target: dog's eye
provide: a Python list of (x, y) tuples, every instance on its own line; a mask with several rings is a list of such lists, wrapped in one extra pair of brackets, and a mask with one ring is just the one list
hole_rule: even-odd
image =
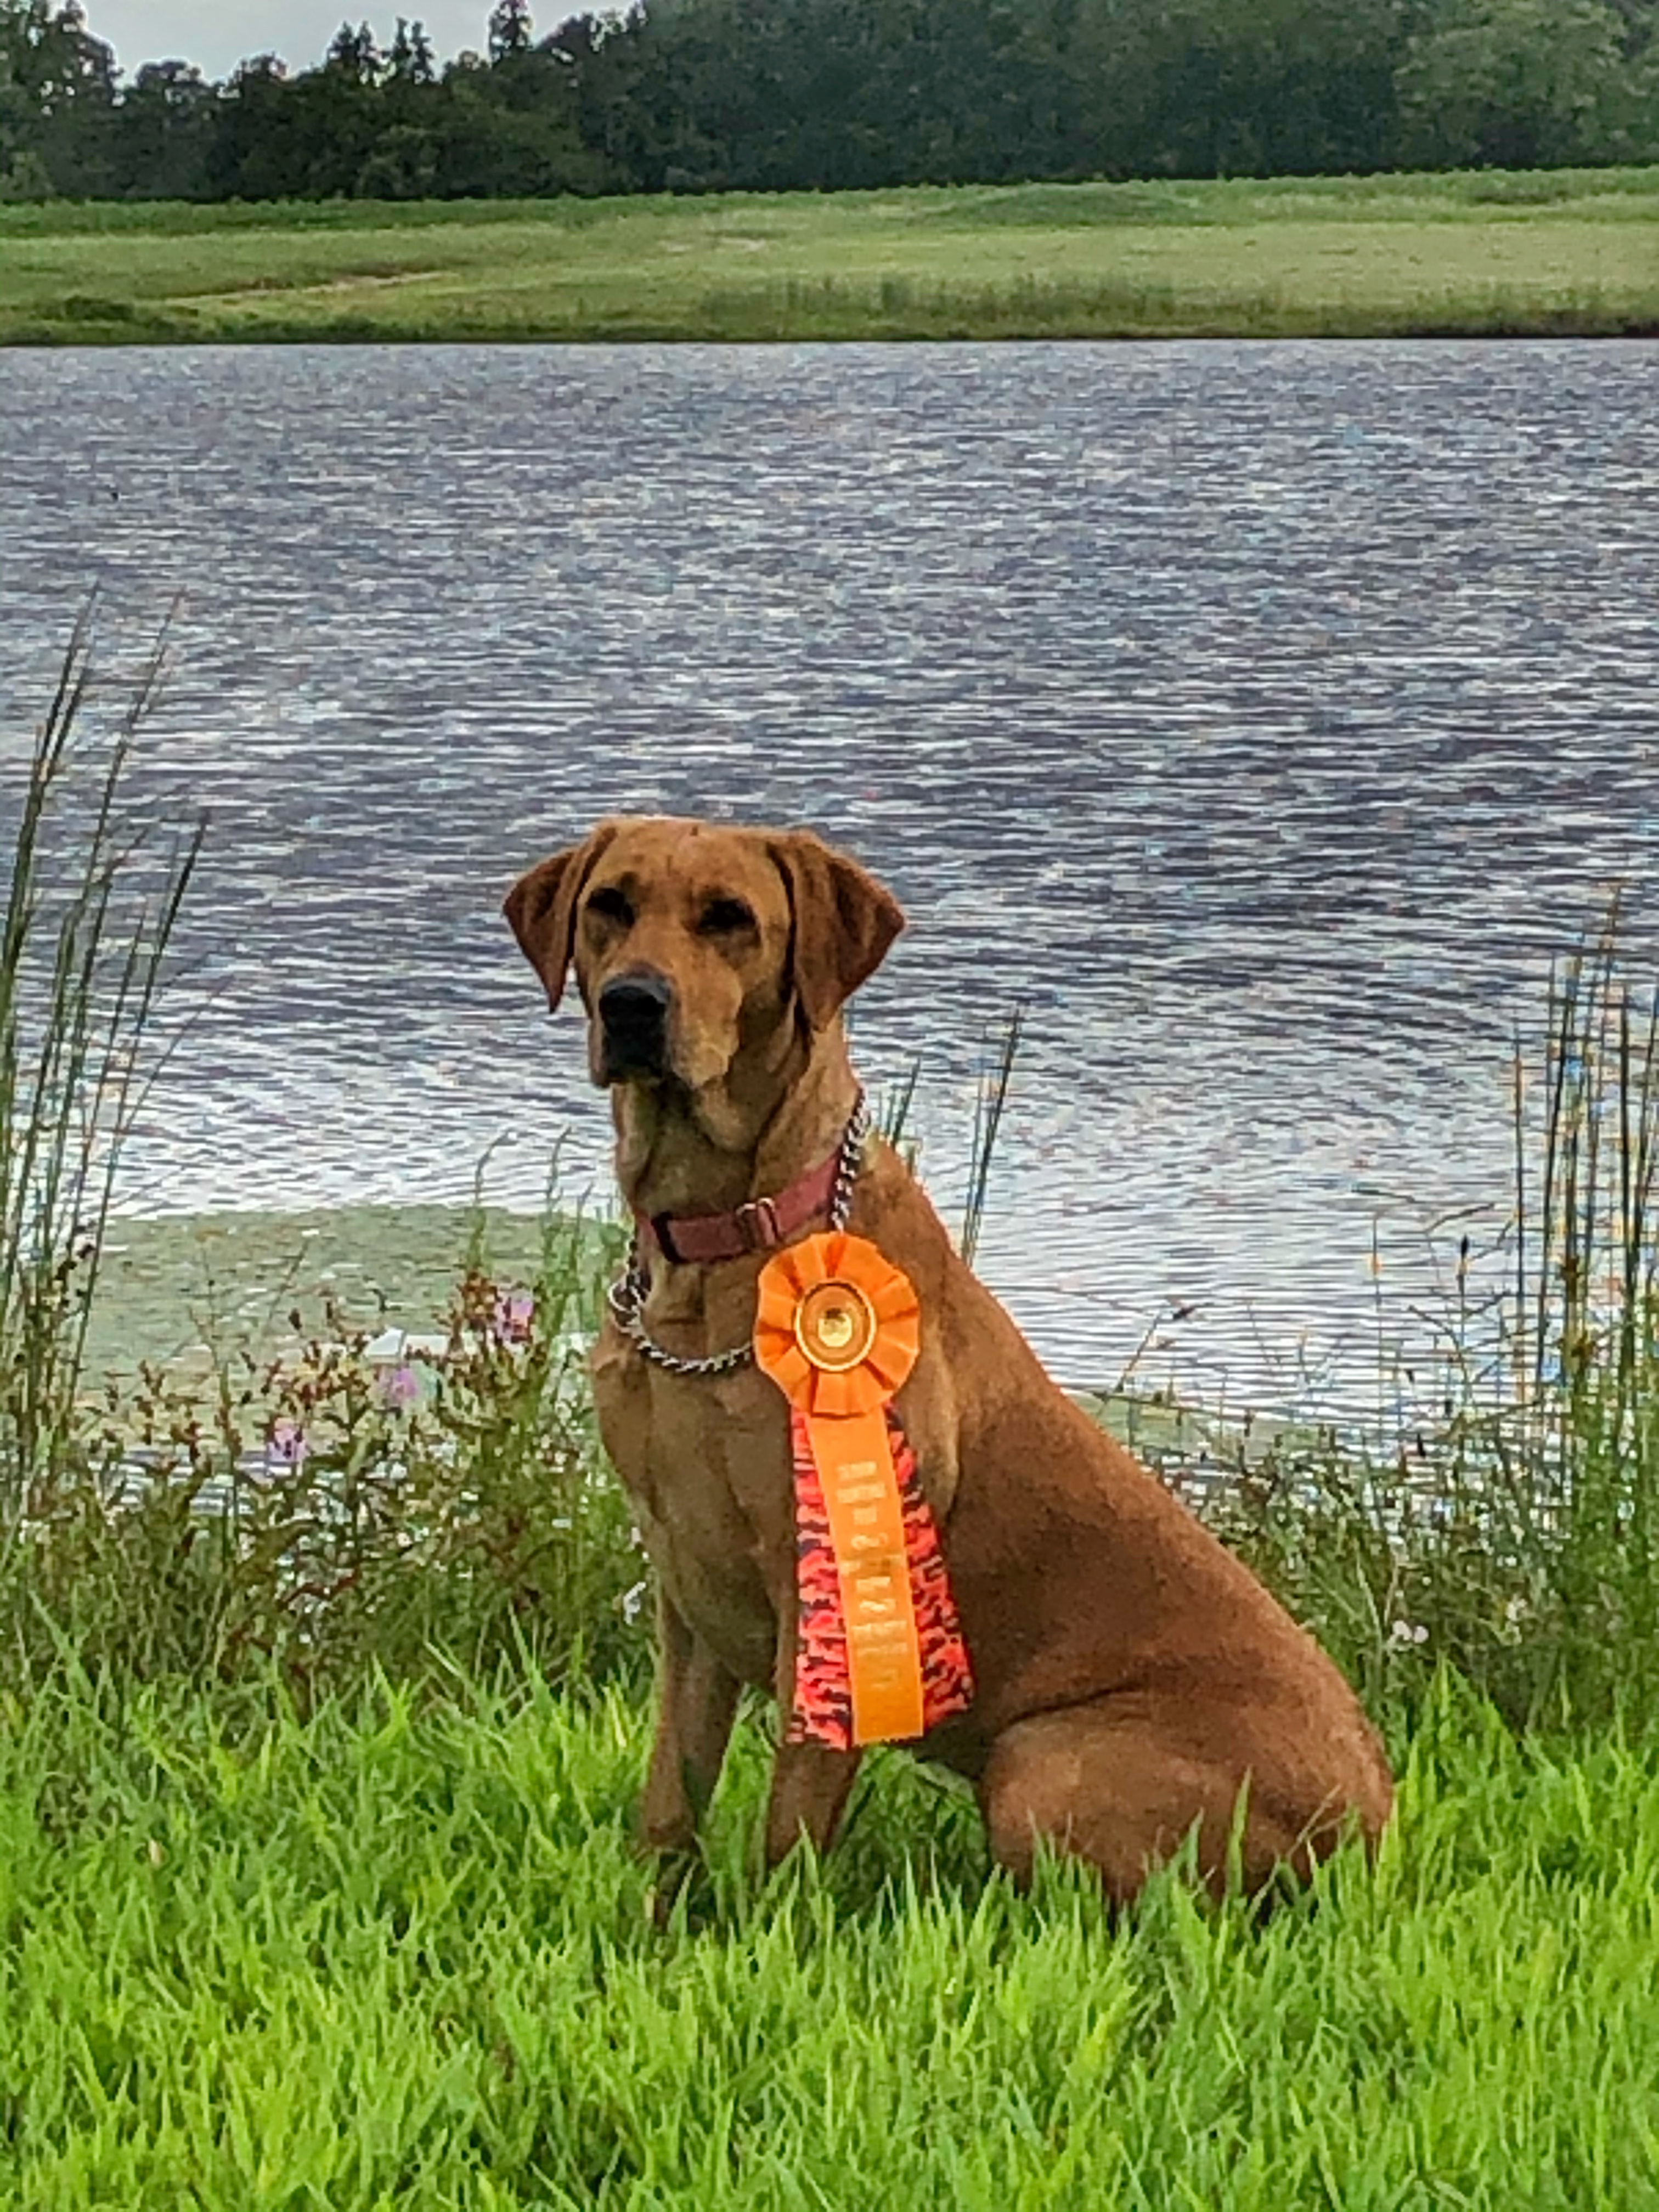
[(630, 926), (635, 919), (633, 908), (626, 896), (614, 887), (594, 890), (586, 902), (586, 914), (623, 927)]
[(754, 916), (748, 905), (736, 898), (722, 897), (711, 900), (703, 908), (697, 923), (699, 933), (711, 936), (727, 934), (754, 927)]

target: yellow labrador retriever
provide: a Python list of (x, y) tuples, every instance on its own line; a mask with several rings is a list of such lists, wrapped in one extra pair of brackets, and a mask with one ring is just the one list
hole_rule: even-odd
[[(720, 1767), (741, 1684), (769, 1686), (787, 1709), (794, 1682), (798, 1610), (791, 1446), (785, 1399), (745, 1355), (756, 1320), (756, 1281), (772, 1249), (840, 1218), (908, 1276), (921, 1301), (921, 1354), (896, 1401), (941, 1540), (976, 1683), (971, 1709), (927, 1734), (915, 1748), (972, 1779), (997, 1859), (1024, 1875), (1040, 1838), (1094, 1863), (1114, 1899), (1127, 1900), (1196, 1824), (1202, 1875), (1219, 1887), (1242, 1789), (1242, 1874), (1255, 1891), (1283, 1863), (1303, 1874), (1349, 1826), (1374, 1839), (1391, 1809), (1391, 1779), (1378, 1740), (1340, 1672), (1260, 1584), (1163, 1486), (1053, 1384), (1003, 1310), (963, 1263), (925, 1194), (890, 1146), (862, 1135), (840, 1009), (884, 957), (904, 921), (894, 897), (859, 866), (811, 835), (644, 818), (603, 822), (582, 844), (541, 861), (514, 884), (505, 913), (555, 1006), (573, 967), (587, 1016), (590, 1073), (612, 1093), (617, 1179), (640, 1226), (635, 1260), (592, 1357), (599, 1421), (660, 1580), (660, 1712), (642, 1810), (645, 1842), (662, 1852), (686, 1852)], [(765, 1831), (769, 1863), (805, 1834), (829, 1845), (860, 1757), (809, 1741), (779, 1747)]]

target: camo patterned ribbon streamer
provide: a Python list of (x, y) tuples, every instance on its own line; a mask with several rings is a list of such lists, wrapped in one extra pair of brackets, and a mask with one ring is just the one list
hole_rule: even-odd
[[(840, 1577), (823, 1494), (804, 1415), (792, 1408), (799, 1612), (794, 1694), (785, 1740), (793, 1743), (816, 1741), (839, 1751), (854, 1747), (852, 1692)], [(888, 1409), (887, 1425), (903, 1516), (905, 1546), (919, 1649), (924, 1731), (969, 1709), (975, 1695), (971, 1671), (935, 1522), (919, 1481), (915, 1455), (896, 1413)]]

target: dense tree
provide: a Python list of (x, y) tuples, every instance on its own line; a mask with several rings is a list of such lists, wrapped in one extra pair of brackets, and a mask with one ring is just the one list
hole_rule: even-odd
[(492, 64), (501, 64), (528, 52), (532, 46), (533, 25), (527, 0), (499, 0), (490, 15), (489, 24), (489, 56)]
[(1400, 71), (1406, 156), (1456, 165), (1524, 167), (1616, 161), (1629, 153), (1620, 94), (1626, 66), (1621, 18), (1599, 0), (1443, 0), (1410, 42)]
[(446, 98), (440, 145), (440, 170), (445, 195), (532, 197), (569, 191), (594, 193), (622, 182), (583, 141), (574, 91), (562, 64), (541, 48), (507, 58), (494, 66), (459, 62), (447, 70), (442, 84)]
[(574, 14), (538, 39), (528, 0), (497, 0), (486, 18), (486, 52), (462, 54), (441, 70), (424, 27), (401, 17), (384, 53), (367, 23), (344, 22), (317, 65), (292, 74), (275, 55), (248, 59), (219, 86), (179, 59), (146, 63), (125, 86), (76, 0), (0, 0), (0, 196), (465, 197), (630, 191), (878, 187), (904, 182), (1359, 171), (1394, 167), (1659, 161), (1659, 0), (635, 0), (624, 15)]
[(381, 58), (370, 26), (366, 21), (356, 27), (343, 21), (328, 49), (323, 68), (358, 85), (372, 87), (379, 82), (382, 71)]
[(421, 20), (410, 22), (399, 15), (393, 42), (386, 58), (387, 73), (395, 84), (422, 86), (433, 84), (437, 76), (434, 50)]
[(11, 179), (10, 189), (100, 196), (115, 188), (112, 168), (118, 78), (112, 48), (92, 35), (79, 1), (24, 0), (0, 9), (0, 180)]
[(195, 67), (178, 60), (143, 64), (121, 98), (115, 126), (112, 161), (114, 188), (122, 194), (174, 198), (202, 197), (218, 128), (219, 94)]
[(1248, 11), (1232, 0), (1087, 0), (1076, 45), (1097, 134), (1092, 149), (1097, 167), (1123, 175), (1157, 167), (1180, 175), (1341, 172), (1386, 167), (1395, 135), (1395, 70), (1404, 42), (1401, 0), (1255, 0)]
[(298, 128), (300, 118), (295, 100), (300, 81), (290, 78), (281, 58), (267, 53), (243, 62), (233, 74), (225, 91), (209, 163), (209, 197), (258, 200), (307, 195), (311, 171)]

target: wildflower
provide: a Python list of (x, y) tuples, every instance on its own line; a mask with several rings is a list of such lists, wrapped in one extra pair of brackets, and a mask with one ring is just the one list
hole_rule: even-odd
[(495, 1299), (492, 1327), (498, 1341), (508, 1345), (521, 1345), (528, 1341), (534, 1314), (534, 1298), (530, 1291), (520, 1288), (499, 1292)]
[(406, 1362), (389, 1370), (379, 1378), (379, 1391), (384, 1403), (393, 1411), (406, 1412), (419, 1403), (422, 1395), (421, 1378), (414, 1368)]
[(631, 1624), (637, 1620), (642, 1609), (649, 1584), (642, 1579), (623, 1594), (621, 1602), (624, 1619)]
[(269, 1474), (285, 1469), (296, 1470), (301, 1467), (308, 1449), (307, 1441), (298, 1424), (289, 1417), (282, 1416), (273, 1420), (267, 1437), (265, 1453), (265, 1468)]
[(1425, 1625), (1410, 1623), (1401, 1619), (1397, 1619), (1391, 1624), (1390, 1638), (1395, 1644), (1403, 1647), (1426, 1643), (1430, 1631)]

